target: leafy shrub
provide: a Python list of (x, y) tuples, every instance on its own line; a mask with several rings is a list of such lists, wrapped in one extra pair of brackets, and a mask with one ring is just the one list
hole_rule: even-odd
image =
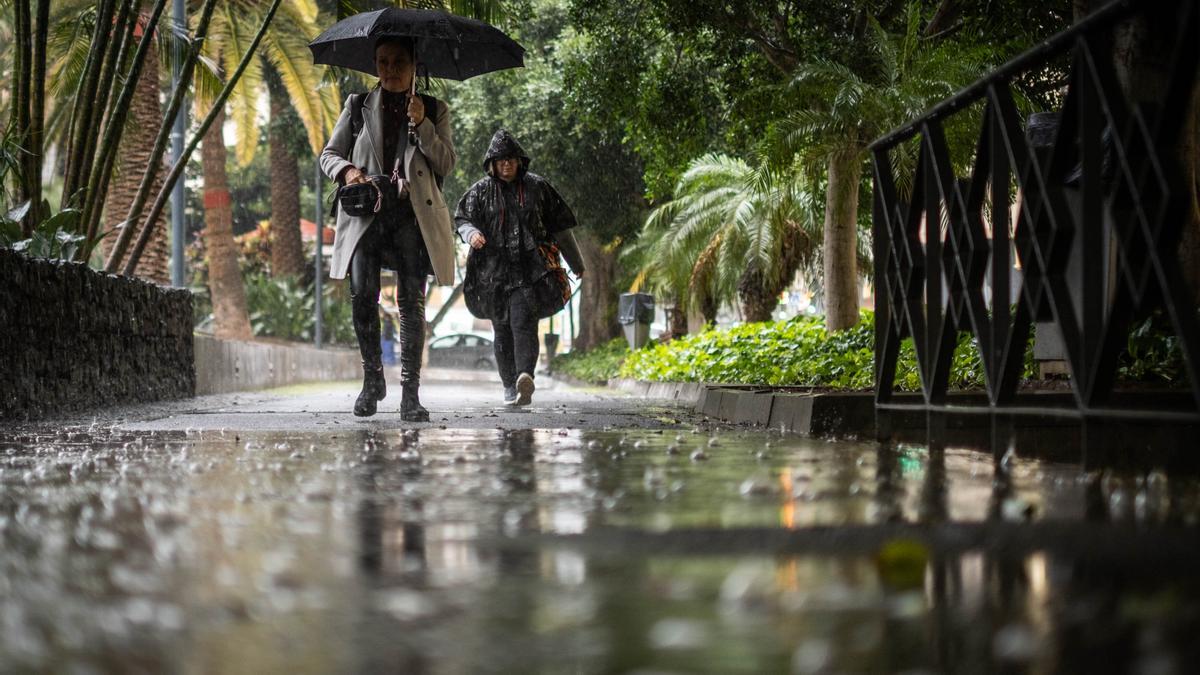
[(246, 300), (252, 328), (256, 336), (268, 336), (291, 340), (308, 341), (313, 338), (314, 322), (314, 297), (310, 290), (302, 287), (292, 279), (274, 279), (264, 274), (245, 275)]
[(630, 353), (625, 340), (621, 338), (617, 338), (591, 350), (585, 351), (574, 351), (554, 357), (553, 371), (565, 373), (577, 379), (592, 383), (601, 384), (612, 378), (617, 376), (622, 364)]
[[(315, 334), (314, 299), (312, 286), (293, 279), (273, 279), (263, 271), (244, 273), (247, 306), (254, 335), (306, 342), (312, 341)], [(342, 284), (326, 284), (323, 289), (323, 308), (324, 342), (335, 344), (355, 344), (351, 315), (351, 305)], [(206, 322), (211, 316), (211, 303), (207, 287), (194, 287), (197, 325)]]
[(333, 283), (327, 281), (323, 288), (323, 336), (326, 342), (344, 345), (356, 345), (356, 340), (352, 320), (352, 308), (347, 283)]
[[(873, 314), (864, 311), (861, 322), (850, 329), (827, 336), (822, 317), (797, 317), (784, 321), (744, 324), (725, 329), (713, 329), (663, 344), (654, 345), (630, 354), (620, 369), (620, 376), (652, 381), (684, 381), (730, 383), (758, 383), (779, 386), (816, 386), (863, 391), (873, 387), (874, 367)], [(982, 364), (974, 339), (961, 332), (951, 367), (950, 387), (956, 389), (978, 388), (983, 386)], [(920, 388), (913, 344), (910, 338), (902, 343), (897, 366), (897, 389), (912, 391)], [(1032, 360), (1027, 360), (1026, 371), (1032, 369)]]
[[(0, 247), (5, 247), (33, 258), (45, 258), (53, 260), (72, 260), (86, 237), (75, 232), (81, 215), (79, 210), (67, 208), (39, 223), (28, 238), (23, 237), (19, 222), (30, 208), (28, 200), (20, 206), (5, 213), (0, 213)], [(44, 208), (48, 208), (49, 204), (44, 204)]]
[(1169, 320), (1159, 312), (1134, 325), (1127, 340), (1126, 351), (1121, 355), (1118, 376), (1122, 381), (1153, 382), (1184, 385), (1187, 379), (1178, 339)]

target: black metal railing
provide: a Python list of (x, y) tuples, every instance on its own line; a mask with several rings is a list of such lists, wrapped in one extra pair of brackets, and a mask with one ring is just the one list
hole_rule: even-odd
[[(1191, 200), (1178, 156), (1200, 57), (1200, 1), (1187, 0), (1147, 2), (1117, 1), (1006, 64), (906, 126), (871, 144), (875, 188), (873, 218), (876, 312), (876, 405), (878, 410), (945, 410), (959, 407), (947, 391), (959, 331), (973, 333), (981, 355), (989, 410), (1028, 409), (1030, 402), (1018, 390), (1034, 323), (1053, 324), (1060, 334), (1072, 392), (1066, 407), (1048, 413), (1083, 418), (1130, 415), (1155, 419), (1200, 420), (1200, 331), (1195, 304), (1176, 255)], [(1119, 362), (1133, 324), (1160, 309), (1178, 336), (1190, 393), (1149, 408), (1114, 391)], [(1166, 85), (1149, 100), (1130, 101), (1120, 86), (1112, 57), (1114, 27), (1150, 5), (1154, 11), (1173, 11), (1171, 54)], [(1029, 139), (1012, 90), (1014, 79), (1032, 76), (1070, 50), (1068, 85), (1051, 144), (1042, 148)], [(968, 176), (955, 175), (944, 127), (953, 116), (983, 107), (981, 129)], [(901, 397), (893, 391), (902, 340), (912, 337), (921, 381), (921, 397)], [(909, 195), (901, 195), (893, 168), (898, 145), (920, 142)]]

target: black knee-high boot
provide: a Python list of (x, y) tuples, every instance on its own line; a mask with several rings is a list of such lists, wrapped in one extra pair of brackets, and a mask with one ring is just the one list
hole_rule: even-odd
[(358, 296), (352, 298), (352, 317), (363, 366), (364, 380), (362, 389), (354, 405), (353, 413), (357, 416), (370, 416), (376, 413), (378, 401), (386, 398), (386, 384), (383, 371), (381, 343), (380, 345), (381, 330), (377, 303), (374, 298), (365, 298)]
[(428, 421), (430, 413), (420, 404), (419, 393), (421, 363), (425, 338), (425, 278), (400, 276), (397, 281), (397, 304), (399, 312), (399, 329), (402, 395), (401, 404), (401, 418), (406, 421)]
[(376, 413), (378, 401), (386, 397), (386, 386), (382, 366), (381, 331), (378, 304), (380, 284), (380, 263), (374, 242), (376, 228), (372, 227), (364, 237), (365, 245), (362, 240), (352, 256), (350, 270), (352, 319), (363, 365), (364, 377), (363, 388), (355, 403), (353, 411), (356, 416), (370, 416)]

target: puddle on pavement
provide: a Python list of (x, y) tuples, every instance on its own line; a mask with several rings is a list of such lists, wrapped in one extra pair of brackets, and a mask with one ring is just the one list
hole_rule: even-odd
[[(864, 555), (859, 548), (804, 554), (661, 553), (574, 545), (599, 528), (622, 527), (654, 533), (689, 528), (769, 528), (989, 521), (1123, 523), (1135, 528), (1196, 527), (1200, 508), (1197, 479), (1082, 471), (1079, 467), (963, 450), (812, 441), (766, 433), (430, 430), (327, 435), (81, 432), (0, 437), (0, 670), (266, 672), (394, 671), (416, 673), (539, 672), (798, 672), (1131, 670), (1180, 673), (1199, 662), (1200, 592), (1193, 577), (1059, 552), (983, 550), (945, 554), (901, 538)], [(538, 535), (583, 535), (580, 539), (529, 538)]]

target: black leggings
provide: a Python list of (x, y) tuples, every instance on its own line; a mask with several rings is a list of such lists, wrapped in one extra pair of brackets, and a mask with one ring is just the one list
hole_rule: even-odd
[(506, 300), (508, 308), (507, 321), (493, 320), (494, 339), (494, 350), (499, 375), (505, 387), (512, 387), (520, 373), (528, 373), (532, 378), (540, 351), (537, 332), (538, 319), (526, 294), (528, 290), (522, 287), (510, 292)]
[[(377, 367), (382, 366), (381, 333), (378, 305), (381, 283), (382, 257), (377, 225), (372, 225), (360, 240), (351, 259), (350, 272), (353, 324), (364, 366)], [(426, 275), (409, 275), (403, 268), (398, 271), (396, 300), (399, 312), (400, 325), (398, 338), (400, 342), (401, 382), (407, 384), (419, 384), (421, 364), (425, 335), (425, 305)]]

